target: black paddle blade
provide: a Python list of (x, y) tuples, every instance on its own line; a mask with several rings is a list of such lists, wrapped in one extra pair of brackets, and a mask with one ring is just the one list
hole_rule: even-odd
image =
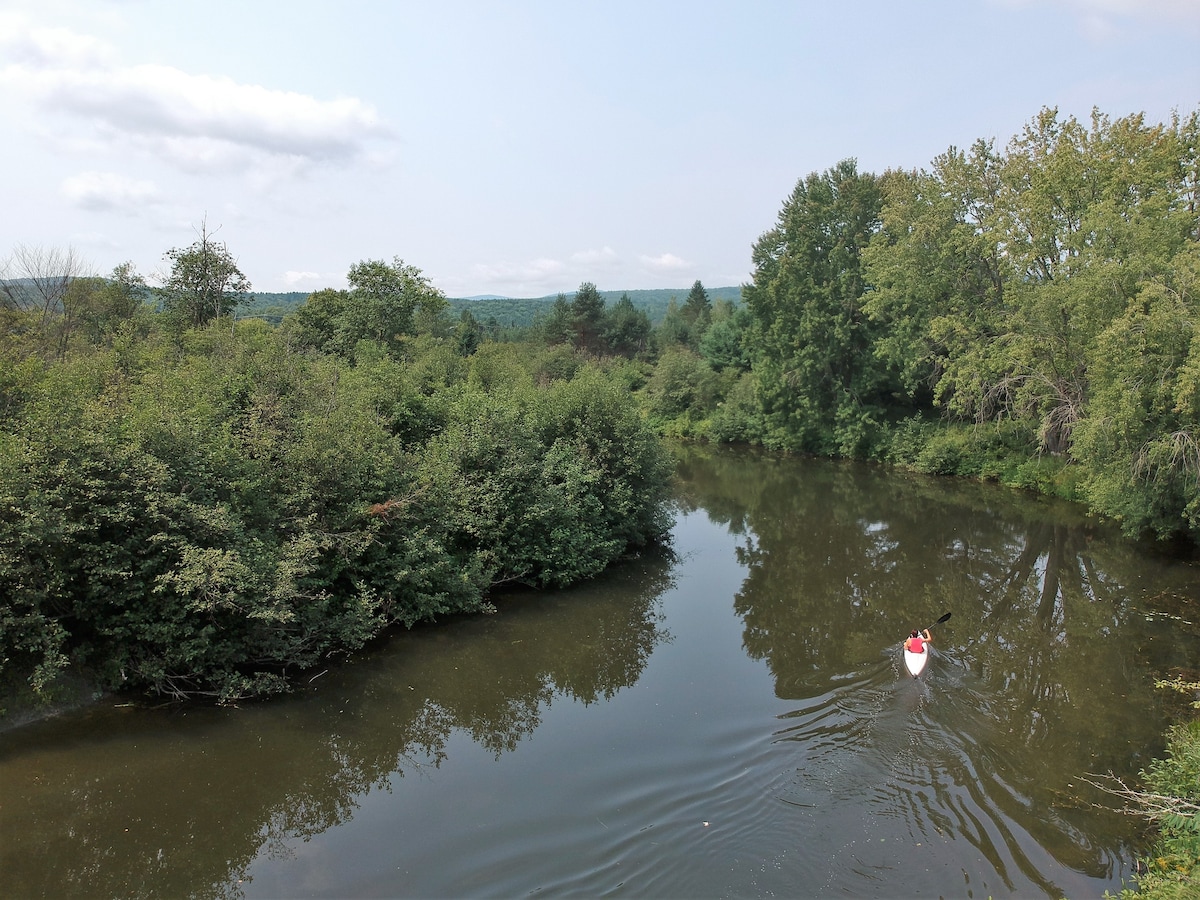
[(945, 622), (951, 618), (952, 614), (951, 612), (947, 612), (932, 625), (927, 627), (926, 631), (934, 626)]

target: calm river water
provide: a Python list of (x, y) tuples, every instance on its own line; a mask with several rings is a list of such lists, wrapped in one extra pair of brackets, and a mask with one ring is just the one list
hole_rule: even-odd
[[(1152, 681), (1200, 659), (1200, 629), (1178, 618), (1200, 595), (1197, 567), (1150, 554), (1068, 508), (988, 486), (912, 477), (854, 465), (700, 450), (681, 451), (679, 505), (672, 552), (646, 554), (579, 590), (496, 597), (500, 613), (394, 634), (350, 662), (318, 674), (291, 698), (239, 708), (117, 706), (117, 701), (0, 735), (0, 873), (6, 897), (855, 897), (1098, 897), (1128, 880), (1142, 825), (1099, 806), (1113, 801), (1083, 780), (1090, 772), (1134, 776), (1160, 749), (1170, 701)], [(919, 681), (903, 671), (898, 646), (908, 629), (933, 623), (947, 610), (954, 616), (934, 630), (937, 652)]]

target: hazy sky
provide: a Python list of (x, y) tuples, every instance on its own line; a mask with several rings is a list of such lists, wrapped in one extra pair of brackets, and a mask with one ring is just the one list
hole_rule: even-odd
[(100, 274), (129, 259), (148, 277), (163, 271), (163, 252), (191, 244), (205, 218), (260, 292), (344, 286), (347, 268), (357, 260), (403, 258), (450, 296), (570, 294), (585, 280), (604, 290), (736, 285), (749, 280), (751, 244), (770, 227), (797, 180), (853, 156), (864, 171), (924, 167), (947, 147), (993, 137), (1001, 148), (1045, 105), (1087, 120), (1094, 106), (1114, 118), (1141, 111), (1155, 122), (1200, 108), (1200, 0), (861, 0), (836, 2), (549, 0), (545, 2), (178, 0), (0, 0), (0, 198), (0, 261), (18, 246), (76, 249)]

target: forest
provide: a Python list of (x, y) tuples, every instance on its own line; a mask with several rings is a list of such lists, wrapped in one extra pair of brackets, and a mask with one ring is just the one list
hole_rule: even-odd
[[(499, 339), (508, 332), (518, 337), (541, 317), (545, 316), (559, 297), (554, 295), (536, 298), (513, 298), (494, 296), (475, 298), (448, 298), (448, 313), (455, 319), (465, 310), (483, 326), (490, 338)], [(673, 302), (677, 307), (688, 291), (672, 289), (650, 289), (646, 290), (611, 291), (600, 290), (601, 297), (608, 303), (614, 303), (626, 295), (635, 307), (646, 312), (652, 325), (660, 324), (670, 310)], [(293, 292), (284, 293), (256, 292), (238, 307), (237, 315), (259, 317), (276, 324), (307, 300), (308, 294)], [(728, 300), (735, 303), (740, 301), (741, 290), (740, 286), (707, 289), (711, 301)]]
[(103, 686), (229, 700), (286, 690), (299, 671), (360, 647), (385, 628), (489, 609), (488, 590), (504, 582), (556, 587), (591, 577), (622, 556), (663, 539), (670, 524), (667, 439), (755, 444), (776, 451), (858, 459), (928, 473), (990, 480), (1078, 501), (1131, 534), (1194, 548), (1200, 533), (1200, 342), (1194, 341), (1200, 259), (1198, 114), (1153, 124), (1140, 115), (1079, 121), (1045, 108), (1002, 148), (989, 139), (945, 151), (925, 169), (862, 173), (853, 159), (802, 177), (752, 251), (753, 278), (736, 297), (694, 284), (654, 316), (628, 293), (607, 295), (591, 283), (538, 305), (526, 324), (447, 297), (401, 257), (351, 265), (345, 289), (323, 289), (284, 309), (261, 311), (233, 253), (202, 225), (192, 246), (165, 251), (169, 275), (153, 286), (127, 262), (103, 277), (88, 271), (74, 252), (19, 247), (5, 265), (0, 301), (0, 681), (47, 692), (63, 669), (85, 666)]

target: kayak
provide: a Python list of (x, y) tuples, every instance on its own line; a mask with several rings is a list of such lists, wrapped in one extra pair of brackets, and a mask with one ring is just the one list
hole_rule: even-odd
[[(930, 653), (929, 648), (929, 629), (927, 628), (920, 632), (911, 632), (914, 637), (920, 634), (925, 638), (922, 652), (912, 652), (907, 649), (908, 639), (902, 642), (902, 646), (905, 664), (911, 675), (915, 678), (919, 676), (927, 664)], [(947, 612), (933, 624), (937, 625), (946, 622), (951, 618), (952, 613)]]
[(923, 670), (930, 655), (927, 644), (923, 651), (918, 653), (910, 651), (906, 648), (903, 651), (905, 664), (911, 675), (915, 678), (919, 676)]

